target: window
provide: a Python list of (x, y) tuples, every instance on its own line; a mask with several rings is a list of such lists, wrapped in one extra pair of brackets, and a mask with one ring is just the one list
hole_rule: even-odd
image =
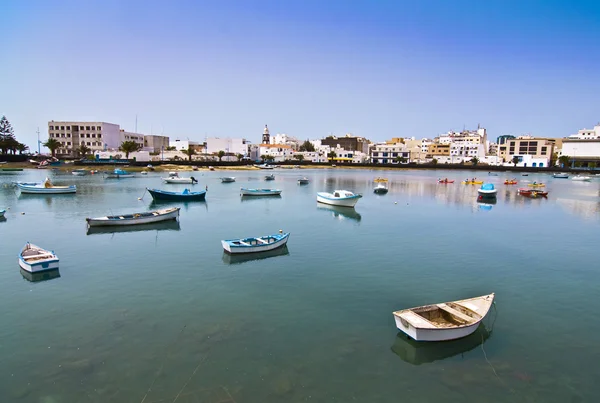
[(69, 133), (67, 133), (67, 137), (69, 137), (70, 139), (71, 135), (70, 133)]
[(547, 148), (548, 147), (544, 146), (542, 147), (541, 148), (541, 154), (543, 155), (547, 154)]
[(79, 128), (80, 130), (84, 130), (84, 126), (80, 126)]
[(98, 137), (99, 138), (101, 138), (101, 134), (99, 132)]
[(55, 128), (53, 126), (49, 126), (49, 130), (53, 130)]
[(65, 136), (64, 132), (63, 134), (62, 132), (61, 137), (64, 138)]
[(71, 128), (72, 127), (68, 126), (67, 125), (66, 130), (71, 130)]
[(88, 134), (90, 133), (86, 134), (86, 138), (90, 138), (90, 134)]
[(94, 133), (90, 136), (92, 136), (92, 138), (96, 138), (96, 134)]
[(70, 146), (71, 144), (71, 142), (67, 142), (67, 145)]
[(87, 142), (87, 145), (90, 146), (92, 144), (89, 142)]
[(90, 130), (90, 126), (86, 126), (86, 130), (90, 131), (88, 130)]
[(66, 128), (63, 126), (61, 126), (61, 130), (64, 130)]

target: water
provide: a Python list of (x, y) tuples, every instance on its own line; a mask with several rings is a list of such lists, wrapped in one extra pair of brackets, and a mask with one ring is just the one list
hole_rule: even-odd
[[(600, 227), (600, 182), (578, 183), (539, 174), (517, 179), (548, 183), (549, 199), (527, 199), (516, 195), (517, 187), (500, 184), (504, 177), (484, 177), (499, 185), (498, 203), (489, 205), (476, 202), (476, 186), (460, 185), (460, 179), (484, 174), (480, 172), (336, 170), (276, 170), (274, 182), (263, 182), (264, 171), (194, 172), (202, 187), (209, 185), (206, 203), (181, 204), (180, 224), (144, 231), (86, 234), (85, 218), (113, 213), (142, 211), (153, 206), (145, 187), (184, 189), (179, 185), (162, 185), (159, 173), (131, 179), (105, 180), (100, 176), (75, 177), (50, 173), (55, 183), (78, 185), (78, 195), (18, 196), (10, 181), (43, 179), (48, 173), (33, 170), (0, 177), (0, 207), (9, 207), (6, 221), (0, 222), (0, 307), (3, 316), (0, 331), (0, 402), (336, 402), (515, 401), (564, 402), (594, 401), (600, 389), (596, 381), (598, 375), (600, 316), (597, 234)], [(415, 344), (398, 335), (391, 312), (408, 307), (481, 295), (496, 292), (496, 305), (473, 337), (447, 344)], [(27, 240), (56, 251), (60, 258), (60, 277), (32, 283), (21, 276), (15, 256)], [(219, 240), (274, 233), (281, 229), (292, 233), (287, 249), (251, 260), (224, 255)], [(346, 189), (364, 193), (355, 210), (329, 209), (316, 203), (316, 191)], [(282, 198), (239, 199), (239, 186), (283, 188)], [(380, 196), (372, 194), (376, 175), (390, 178), (390, 193)], [(237, 183), (220, 184), (221, 175), (236, 175)], [(436, 178), (447, 176), (456, 183), (438, 186)], [(312, 179), (308, 186), (296, 185), (301, 175)]]

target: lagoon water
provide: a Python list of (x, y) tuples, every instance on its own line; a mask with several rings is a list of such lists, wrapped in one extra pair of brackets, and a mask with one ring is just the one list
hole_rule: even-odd
[[(539, 174), (517, 179), (547, 183), (549, 199), (527, 199), (516, 195), (517, 186), (503, 186), (504, 176), (490, 177), (478, 171), (366, 171), (337, 169), (275, 170), (276, 181), (263, 182), (264, 171), (237, 171), (235, 184), (220, 184), (221, 172), (194, 172), (202, 187), (208, 185), (207, 202), (181, 204), (180, 222), (143, 231), (86, 233), (85, 217), (142, 211), (154, 206), (145, 187), (183, 189), (181, 185), (162, 185), (159, 173), (123, 180), (105, 180), (99, 175), (82, 177), (31, 170), (0, 177), (0, 208), (10, 208), (0, 226), (0, 402), (64, 403), (81, 402), (419, 402), (597, 402), (600, 353), (600, 271), (598, 267), (598, 234), (600, 230), (600, 179), (583, 184)], [(435, 345), (410, 342), (396, 330), (391, 311), (419, 305), (471, 297), (496, 292), (496, 303), (478, 331), (467, 339)], [(220, 239), (272, 234), (280, 229), (292, 232), (287, 249), (251, 260), (224, 255)], [(60, 258), (60, 277), (32, 283), (20, 274), (16, 256), (26, 240), (56, 251)], [(48, 173), (57, 184), (78, 184), (78, 194), (58, 196), (20, 195), (9, 183), (18, 180), (41, 180)], [(365, 194), (353, 211), (316, 205), (316, 192), (342, 188)], [(478, 175), (497, 184), (499, 192), (496, 204), (477, 203), (475, 186), (460, 185), (462, 179)], [(239, 186), (282, 188), (281, 198), (240, 199)], [(372, 194), (375, 176), (389, 177), (390, 193), (380, 196)], [(455, 184), (436, 184), (437, 176), (456, 180)], [(301, 175), (312, 179), (308, 186), (296, 185)]]

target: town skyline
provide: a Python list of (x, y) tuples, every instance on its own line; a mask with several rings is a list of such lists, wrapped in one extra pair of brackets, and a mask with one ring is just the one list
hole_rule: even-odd
[(491, 139), (503, 135), (561, 138), (598, 123), (596, 95), (600, 90), (600, 75), (596, 67), (600, 59), (599, 28), (594, 22), (600, 18), (600, 5), (593, 2), (571, 3), (564, 1), (541, 5), (504, 2), (494, 6), (473, 1), (439, 2), (318, 3), (226, 2), (215, 4), (182, 1), (172, 4), (137, 2), (101, 2), (95, 3), (23, 1), (6, 5), (5, 23), (0, 29), (12, 62), (0, 65), (0, 74), (6, 78), (0, 112), (10, 120), (19, 139), (37, 151), (37, 127), (42, 141), (47, 139), (46, 123), (52, 119), (113, 122), (129, 131), (143, 133), (201, 141), (206, 137), (242, 137), (258, 144), (265, 122), (274, 133), (285, 133), (299, 139), (344, 136), (347, 132), (379, 142), (394, 137), (431, 138), (451, 130), (475, 129), (479, 123), (487, 129)]

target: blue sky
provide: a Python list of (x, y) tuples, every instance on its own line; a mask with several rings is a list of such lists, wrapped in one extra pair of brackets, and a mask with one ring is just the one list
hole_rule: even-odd
[(600, 1), (507, 0), (285, 1), (45, 1), (13, 0), (4, 4), (0, 38), (5, 57), (0, 66), (1, 87), (0, 110), (12, 123), (18, 138), (35, 149), (36, 129), (47, 139), (47, 120), (87, 120), (117, 123), (127, 130), (134, 130), (137, 113), (139, 132), (169, 135), (173, 138), (203, 140), (205, 136), (243, 137), (258, 143), (265, 123), (273, 132), (283, 132), (303, 139), (350, 132), (377, 141), (399, 136), (432, 137), (445, 131), (484, 126), (492, 138), (503, 134), (563, 137), (600, 122)]

